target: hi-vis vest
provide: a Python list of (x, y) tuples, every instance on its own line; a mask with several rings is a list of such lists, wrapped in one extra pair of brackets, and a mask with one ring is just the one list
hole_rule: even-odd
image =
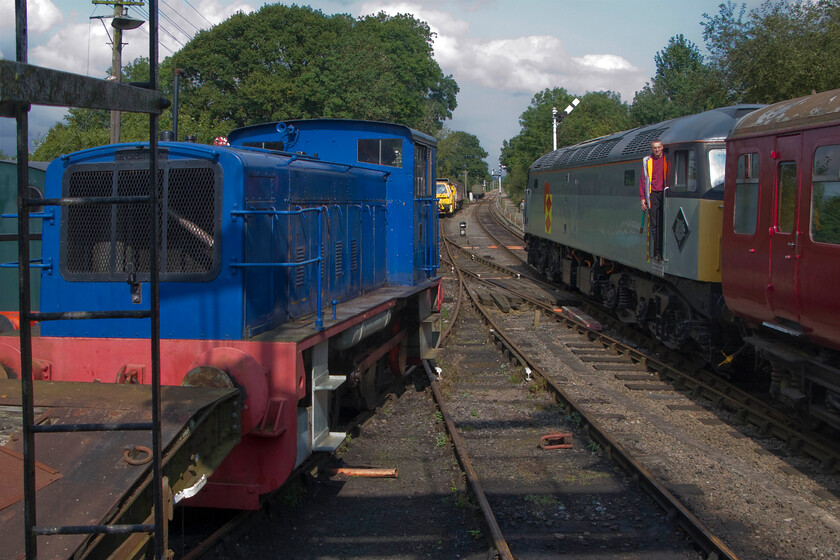
[[(652, 156), (645, 156), (643, 159), (643, 171), (645, 175), (645, 195), (646, 203), (649, 204), (650, 200), (651, 178), (653, 169), (653, 160)], [(665, 178), (667, 178), (667, 172), (668, 168), (667, 159), (663, 159), (663, 172), (664, 176), (663, 181), (663, 191), (665, 184)], [(664, 153), (661, 157), (665, 158)]]

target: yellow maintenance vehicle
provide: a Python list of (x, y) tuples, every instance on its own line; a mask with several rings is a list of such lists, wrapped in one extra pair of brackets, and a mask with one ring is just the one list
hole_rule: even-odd
[(463, 203), (464, 197), (464, 187), (457, 183), (446, 178), (437, 178), (436, 183), (436, 196), (438, 200), (438, 209), (440, 215), (450, 216), (460, 209)]

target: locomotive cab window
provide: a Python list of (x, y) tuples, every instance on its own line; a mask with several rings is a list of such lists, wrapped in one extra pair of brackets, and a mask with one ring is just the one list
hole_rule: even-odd
[(427, 147), (417, 143), (414, 148), (414, 171), (415, 193), (415, 198), (427, 198), (430, 194), (430, 187), (432, 182), (429, 178), (431, 172), (429, 152), (432, 151)]
[(357, 142), (357, 160), (361, 163), (367, 163), (392, 167), (402, 167), (402, 139), (385, 139), (359, 139)]
[(726, 151), (725, 149), (711, 149), (708, 154), (709, 162), (709, 185), (711, 189), (724, 189), (725, 175)]
[(752, 235), (756, 232), (759, 194), (759, 153), (749, 153), (738, 156), (737, 173), (735, 194), (733, 227), (736, 234)]
[(689, 191), (693, 192), (697, 190), (697, 177), (695, 152), (692, 150), (675, 150), (672, 160), (674, 169), (674, 181), (673, 186), (675, 190)]
[(812, 184), (811, 217), (810, 234), (813, 241), (821, 243), (840, 244), (840, 145), (819, 146), (815, 151)]

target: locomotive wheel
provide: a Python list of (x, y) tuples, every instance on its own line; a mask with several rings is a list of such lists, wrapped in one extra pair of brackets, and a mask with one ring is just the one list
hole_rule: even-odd
[(407, 344), (405, 340), (402, 340), (398, 347), (393, 348), (388, 354), (389, 364), (392, 373), (396, 376), (400, 376), (404, 375), (407, 369)]
[(379, 377), (379, 364), (378, 362), (368, 368), (361, 374), (357, 388), (359, 393), (361, 409), (367, 411), (371, 411), (375, 409), (378, 402), (379, 395), (377, 378)]

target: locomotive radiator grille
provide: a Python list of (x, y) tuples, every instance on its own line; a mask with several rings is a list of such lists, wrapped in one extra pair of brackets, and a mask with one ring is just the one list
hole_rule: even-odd
[[(158, 173), (159, 213), (166, 218), (161, 220), (161, 281), (197, 281), (209, 279), (219, 270), (220, 203), (220, 177), (211, 163), (193, 161), (188, 164), (163, 161)], [(62, 223), (61, 273), (70, 280), (103, 281), (124, 281), (132, 273), (140, 281), (148, 278), (150, 269), (149, 207), (145, 203), (114, 205), (78, 205), (64, 208), (65, 217)], [(98, 196), (148, 196), (149, 172), (145, 162), (119, 162), (115, 164), (80, 164), (69, 168), (64, 177), (65, 196), (80, 198)]]

